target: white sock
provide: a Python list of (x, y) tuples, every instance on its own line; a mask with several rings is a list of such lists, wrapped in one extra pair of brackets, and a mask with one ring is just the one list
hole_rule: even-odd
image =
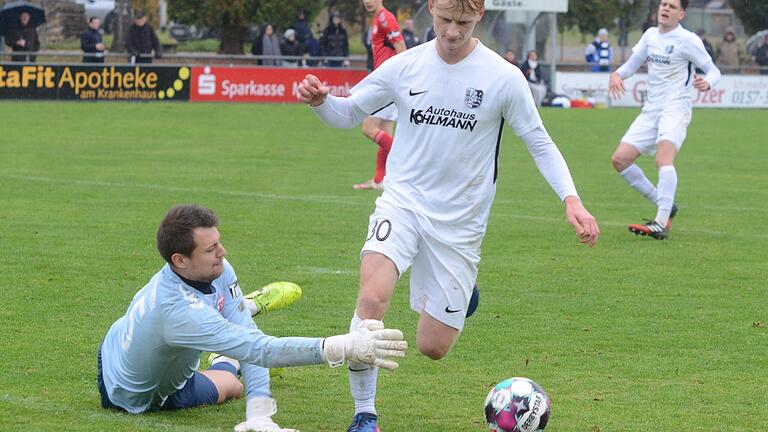
[(238, 360), (222, 355), (218, 355), (218, 356), (214, 358), (211, 362), (211, 366), (221, 362), (229, 363), (231, 365), (235, 367), (236, 371), (240, 371), (240, 364)]
[[(355, 402), (355, 414), (364, 412), (376, 414), (375, 401), (378, 372), (379, 368), (356, 362), (349, 361), (349, 382), (351, 394)], [(356, 329), (363, 320), (359, 317), (356, 311), (350, 325), (350, 331)]]
[(669, 220), (669, 216), (673, 205), (678, 180), (675, 167), (671, 165), (667, 165), (659, 168), (658, 197), (657, 203), (658, 209), (655, 220), (663, 227), (667, 226)]
[(244, 299), (245, 305), (249, 310), (251, 316), (255, 316), (256, 315), (260, 312), (260, 308), (259, 307), (253, 300), (249, 299)]
[(631, 187), (635, 189), (647, 199), (655, 204), (657, 203), (657, 189), (648, 179), (641, 168), (634, 163), (627, 168), (619, 173)]

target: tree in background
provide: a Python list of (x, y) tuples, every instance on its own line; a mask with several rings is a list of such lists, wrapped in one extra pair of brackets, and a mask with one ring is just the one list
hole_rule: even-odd
[(730, 0), (730, 4), (736, 15), (742, 23), (747, 33), (751, 35), (767, 28), (768, 28), (768, 2), (764, 0)]
[(298, 10), (304, 10), (307, 20), (311, 21), (322, 6), (321, 2), (310, 0), (283, 0), (279, 1), (267, 0), (168, 0), (169, 17), (178, 22), (218, 30), (220, 35), (220, 45), (219, 52), (225, 54), (243, 54), (246, 32), (249, 25), (270, 22), (278, 29), (286, 29), (295, 19)]
[(617, 32), (620, 37), (628, 29), (637, 27), (644, 17), (648, 7), (640, 0), (591, 0), (587, 1), (570, 1), (568, 13), (558, 15), (558, 25), (561, 31), (575, 27), (584, 36), (594, 36), (601, 27)]

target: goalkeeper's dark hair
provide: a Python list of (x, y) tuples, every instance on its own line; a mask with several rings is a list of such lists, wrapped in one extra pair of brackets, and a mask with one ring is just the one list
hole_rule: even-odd
[(216, 227), (220, 224), (218, 218), (212, 210), (198, 205), (179, 205), (172, 208), (163, 219), (157, 231), (156, 244), (158, 250), (163, 259), (171, 265), (171, 256), (177, 252), (189, 258), (196, 246), (194, 239), (194, 229)]

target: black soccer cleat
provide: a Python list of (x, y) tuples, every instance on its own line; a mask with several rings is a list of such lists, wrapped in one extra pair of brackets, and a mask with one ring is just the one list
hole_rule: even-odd
[(654, 220), (649, 220), (644, 224), (632, 224), (628, 226), (629, 231), (637, 235), (648, 236), (658, 240), (664, 240), (668, 238), (669, 232), (667, 228), (663, 227), (657, 222)]

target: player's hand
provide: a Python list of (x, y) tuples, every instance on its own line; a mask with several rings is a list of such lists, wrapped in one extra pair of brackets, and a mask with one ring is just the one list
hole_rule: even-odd
[(322, 82), (315, 76), (311, 74), (308, 74), (298, 87), (298, 96), (301, 101), (308, 104), (313, 107), (321, 105), (329, 93), (328, 87), (322, 84)]
[(323, 345), (323, 353), (329, 364), (333, 367), (341, 365), (345, 361), (352, 361), (393, 370), (399, 366), (395, 361), (390, 360), (386, 357), (404, 357), (407, 346), (407, 342), (403, 340), (403, 335), (400, 330), (392, 329), (385, 329), (383, 323), (377, 320), (364, 320), (358, 328), (348, 334), (325, 338)]
[(694, 75), (694, 81), (693, 86), (698, 90), (704, 92), (709, 91), (711, 88), (710, 84), (705, 79), (698, 75)]
[(600, 235), (600, 230), (596, 220), (584, 207), (579, 198), (572, 196), (565, 198), (566, 208), (566, 214), (568, 221), (573, 227), (581, 243), (587, 244), (591, 247), (596, 244)]
[(608, 92), (611, 97), (615, 99), (621, 98), (625, 93), (625, 89), (624, 82), (616, 72), (612, 72), (610, 76), (609, 83), (609, 88)]

